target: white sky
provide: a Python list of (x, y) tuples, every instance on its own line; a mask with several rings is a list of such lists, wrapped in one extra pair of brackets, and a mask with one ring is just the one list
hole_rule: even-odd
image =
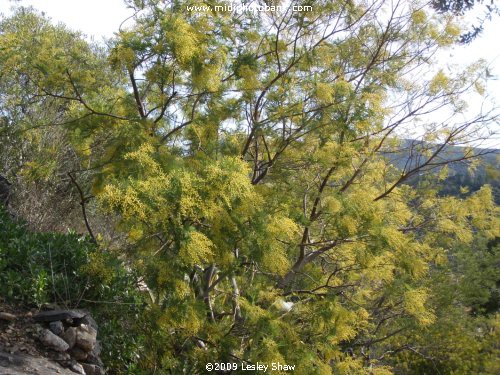
[(132, 10), (126, 8), (123, 0), (0, 0), (0, 12), (6, 14), (10, 14), (10, 8), (14, 5), (31, 6), (43, 12), (54, 21), (54, 23), (62, 22), (72, 29), (81, 31), (86, 34), (89, 38), (93, 37), (96, 41), (100, 41), (103, 37), (108, 38), (113, 36), (113, 32), (117, 31), (122, 21), (134, 13)]
[[(72, 29), (82, 31), (87, 37), (97, 41), (112, 37), (124, 20), (133, 14), (132, 9), (127, 9), (123, 0), (0, 0), (0, 12), (8, 16), (13, 5), (31, 6), (43, 12), (55, 22), (62, 22)], [(441, 55), (440, 60), (444, 66), (454, 65), (459, 67), (483, 58), (490, 64), (490, 72), (493, 76), (488, 85), (488, 92), (494, 102), (495, 107), (500, 108), (500, 23), (498, 17), (492, 21), (486, 23), (484, 32), (469, 45), (465, 46), (461, 45), (452, 50)], [(478, 97), (469, 100), (469, 107), (477, 107), (482, 104)], [(490, 139), (489, 146), (500, 147), (498, 140)], [(475, 16), (469, 15), (470, 20), (475, 20)]]

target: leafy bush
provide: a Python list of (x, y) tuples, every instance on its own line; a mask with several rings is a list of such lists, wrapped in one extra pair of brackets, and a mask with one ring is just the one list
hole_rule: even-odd
[(67, 305), (75, 305), (84, 294), (86, 285), (85, 275), (80, 272), (80, 268), (89, 262), (89, 255), (93, 249), (92, 243), (75, 233), (62, 234), (56, 233), (31, 233), (20, 223), (11, 220), (5, 210), (0, 208), (0, 225), (1, 229), (0, 238), (0, 295), (8, 302), (41, 305), (47, 302), (63, 302)]
[(66, 234), (56, 233), (39, 233), (28, 231), (23, 223), (11, 219), (5, 209), (0, 207), (0, 298), (9, 303), (39, 307), (45, 303), (56, 303), (69, 308), (84, 308), (89, 310), (99, 323), (99, 334), (103, 349), (101, 356), (106, 366), (110, 367), (108, 373), (113, 374), (131, 373), (140, 354), (143, 339), (139, 332), (145, 305), (143, 296), (136, 288), (135, 277), (112, 252), (101, 250), (87, 238), (72, 232)]

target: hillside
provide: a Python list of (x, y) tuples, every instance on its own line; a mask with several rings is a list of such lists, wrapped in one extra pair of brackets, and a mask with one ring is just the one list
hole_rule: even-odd
[[(478, 191), (483, 185), (487, 184), (491, 186), (493, 191), (493, 195), (496, 203), (500, 205), (500, 149), (469, 148), (447, 145), (439, 155), (438, 162), (444, 162), (452, 160), (459, 160), (459, 161), (446, 164), (447, 172), (440, 180), (434, 179), (434, 183), (438, 184), (441, 195), (462, 196), (465, 187), (469, 193)], [(383, 153), (396, 168), (409, 170), (416, 167), (426, 160), (423, 151), (434, 150), (440, 146), (432, 144), (413, 140), (404, 140), (397, 151), (387, 152)], [(422, 180), (422, 176), (418, 174), (408, 179), (407, 183), (414, 186)], [(481, 156), (468, 160), (460, 160), (468, 153)], [(442, 171), (442, 167), (433, 169), (432, 173), (435, 177)]]

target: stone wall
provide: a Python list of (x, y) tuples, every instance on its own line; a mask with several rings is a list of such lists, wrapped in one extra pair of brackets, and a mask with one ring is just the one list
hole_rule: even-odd
[[(99, 356), (101, 348), (97, 339), (98, 327), (95, 321), (87, 311), (57, 309), (39, 312), (25, 312), (27, 313), (0, 311), (0, 375), (9, 374), (33, 374), (33, 368), (38, 368), (40, 374), (44, 374), (49, 362), (53, 368), (51, 374), (59, 373), (67, 375), (67, 371), (83, 375), (101, 375), (105, 374), (103, 364)], [(54, 371), (58, 366), (62, 371)], [(31, 368), (30, 373), (27, 368)]]

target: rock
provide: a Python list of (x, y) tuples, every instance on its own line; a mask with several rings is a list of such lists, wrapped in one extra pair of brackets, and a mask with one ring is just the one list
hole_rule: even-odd
[(91, 315), (86, 315), (82, 318), (75, 321), (79, 324), (84, 324), (89, 326), (95, 329), (96, 330), (98, 330), (98, 326), (96, 321), (93, 319)]
[[(33, 312), (31, 320), (26, 311), (15, 315), (8, 313), (0, 315), (8, 318), (4, 324), (0, 319), (0, 375), (58, 375), (56, 374), (105, 375), (104, 366), (99, 356), (101, 348), (97, 339), (97, 324), (87, 311), (58, 309), (53, 311)], [(30, 356), (31, 360), (26, 360), (23, 356)], [(43, 363), (40, 368), (37, 363)], [(18, 321), (13, 323), (16, 316)]]
[(45, 311), (50, 310), (60, 310), (62, 309), (58, 304), (50, 302), (42, 304), (41, 309)]
[(90, 364), (93, 364), (102, 367), (104, 366), (102, 361), (99, 356), (101, 352), (102, 349), (100, 344), (98, 340), (94, 348), (87, 358), (86, 362)]
[(102, 349), (101, 345), (99, 341), (96, 341), (96, 343), (91, 353), (93, 356), (98, 357), (99, 357), (102, 350)]
[(54, 360), (58, 361), (60, 363), (64, 361), (67, 361), (71, 359), (70, 354), (69, 354), (65, 352), (52, 352), (54, 353), (50, 353), (49, 357)]
[(49, 329), (55, 334), (59, 336), (64, 333), (64, 327), (61, 321), (55, 321), (49, 323)]
[(48, 322), (61, 321), (67, 319), (80, 319), (89, 314), (85, 312), (80, 310), (54, 310), (50, 311), (44, 311), (37, 314), (32, 318), (38, 322)]
[(56, 374), (63, 375), (74, 375), (74, 372), (71, 371), (62, 367), (58, 364), (46, 358), (36, 355), (31, 355), (22, 353), (10, 354), (0, 351), (0, 375), (25, 375), (29, 374), (46, 375), (52, 375)]
[(32, 327), (33, 333), (34, 333), (39, 336), (44, 329), (41, 325), (37, 324)]
[(60, 335), (67, 343), (69, 346), (69, 348), (73, 348), (75, 346), (76, 342), (76, 338), (77, 332), (75, 327), (69, 327), (65, 332)]
[(12, 314), (5, 312), (0, 312), (0, 320), (12, 321), (16, 320), (16, 316)]
[(97, 331), (93, 328), (89, 326), (82, 324), (77, 328), (76, 343), (78, 346), (87, 352), (91, 352), (94, 348), (96, 344), (97, 338)]
[(41, 334), (40, 336), (40, 340), (43, 344), (56, 351), (63, 352), (69, 349), (69, 345), (64, 340), (47, 329), (44, 329)]
[(92, 352), (93, 355), (97, 357), (99, 356), (102, 350), (102, 348), (99, 341), (96, 341), (96, 344)]
[(75, 364), (71, 364), (69, 368), (74, 372), (78, 374), (85, 375), (86, 375), (85, 371), (82, 365), (78, 363), (73, 363)]
[(85, 373), (87, 375), (104, 375), (104, 370), (99, 366), (91, 364), (83, 363), (82, 362), (83, 369), (84, 367)]
[(73, 347), (75, 348), (72, 348), (70, 353), (72, 357), (73, 358), (78, 361), (82, 361), (87, 359), (88, 355), (88, 353), (82, 349), (78, 347)]

